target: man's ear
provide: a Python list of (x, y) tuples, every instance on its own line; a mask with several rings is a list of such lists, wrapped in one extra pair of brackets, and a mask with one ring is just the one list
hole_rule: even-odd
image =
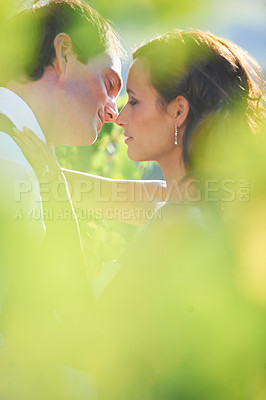
[(66, 70), (67, 64), (71, 55), (73, 55), (72, 44), (71, 38), (66, 34), (64, 33), (60, 33), (55, 37), (54, 41), (54, 45), (56, 57), (55, 56), (54, 66), (59, 75), (63, 75), (64, 74)]

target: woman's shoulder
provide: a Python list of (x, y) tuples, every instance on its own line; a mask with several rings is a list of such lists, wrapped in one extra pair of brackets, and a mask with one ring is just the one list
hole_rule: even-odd
[(176, 223), (178, 218), (188, 218), (194, 220), (198, 220), (202, 215), (202, 211), (200, 206), (183, 202), (162, 202), (157, 205), (153, 216), (153, 220), (157, 220), (168, 223)]

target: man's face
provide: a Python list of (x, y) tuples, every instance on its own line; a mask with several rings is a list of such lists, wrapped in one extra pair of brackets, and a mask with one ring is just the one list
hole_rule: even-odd
[(85, 65), (78, 60), (74, 53), (68, 58), (64, 72), (61, 77), (57, 80), (55, 90), (57, 111), (56, 120), (57, 130), (56, 137), (52, 137), (54, 145), (59, 145), (86, 146), (92, 144), (97, 138), (98, 133), (100, 132), (105, 121), (112, 122), (117, 118), (117, 110), (116, 99), (120, 91), (122, 85), (121, 76), (121, 63), (119, 59), (113, 58), (105, 52), (92, 59)]

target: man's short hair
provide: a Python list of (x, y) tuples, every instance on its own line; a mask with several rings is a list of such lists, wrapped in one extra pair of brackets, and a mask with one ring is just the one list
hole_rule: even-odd
[(41, 78), (46, 67), (52, 64), (55, 57), (54, 40), (59, 33), (64, 33), (68, 34), (72, 41), (73, 50), (81, 62), (85, 64), (93, 57), (105, 51), (111, 52), (119, 57), (123, 55), (123, 50), (116, 33), (109, 23), (95, 10), (87, 4), (77, 0), (51, 0), (47, 5), (34, 7), (23, 11), (15, 16), (2, 28), (0, 48), (0, 68), (1, 78), (5, 77), (5, 80), (15, 79), (22, 76), (31, 80), (37, 80)]

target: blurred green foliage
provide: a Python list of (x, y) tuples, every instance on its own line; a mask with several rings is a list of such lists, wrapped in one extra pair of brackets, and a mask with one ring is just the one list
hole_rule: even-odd
[[(163, 212), (164, 219), (154, 221), (122, 259), (124, 267), (116, 280), (112, 283), (98, 303), (96, 315), (83, 313), (88, 304), (81, 304), (77, 287), (71, 288), (80, 266), (66, 259), (63, 266), (55, 260), (58, 242), (71, 249), (71, 244), (63, 234), (55, 242), (52, 252), (38, 254), (27, 231), (11, 224), (0, 209), (1, 250), (0, 255), (2, 270), (15, 276), (15, 282), (9, 291), (1, 318), (1, 328), (7, 332), (8, 342), (0, 348), (0, 392), (3, 400), (75, 400), (79, 398), (91, 400), (96, 397), (74, 376), (78, 389), (76, 393), (71, 392), (71, 381), (65, 377), (62, 364), (86, 370), (87, 386), (92, 387), (90, 373), (97, 381), (100, 400), (264, 400), (266, 396), (266, 321), (265, 317), (266, 303), (266, 184), (265, 139), (262, 134), (257, 143), (226, 141), (229, 156), (224, 164), (218, 164), (220, 147), (215, 154), (208, 154), (219, 180), (226, 178), (237, 180), (242, 178), (249, 182), (249, 200), (201, 204), (205, 222), (200, 225), (191, 210), (179, 204)], [(137, 164), (128, 159), (121, 129), (111, 124), (105, 125), (96, 144), (87, 148), (57, 148), (57, 155), (61, 166), (113, 178), (139, 179), (150, 166)], [(102, 264), (119, 257), (139, 229), (115, 222), (92, 218), (80, 221), (90, 279), (100, 271)], [(94, 5), (105, 15), (117, 21), (121, 20), (139, 27), (159, 22), (163, 25), (168, 18), (179, 18), (199, 8), (202, 13), (205, 2), (187, 1), (129, 1), (122, 3), (116, 0), (111, 4), (100, 0)], [(62, 320), (56, 312), (58, 305), (65, 305)]]
[(138, 0), (129, 0), (125, 2), (121, 2), (117, 0), (113, 1), (111, 6), (104, 0), (100, 0), (94, 1), (88, 1), (88, 3), (97, 9), (104, 16), (117, 24), (118, 27), (127, 28), (128, 31), (134, 32), (135, 37), (132, 39), (143, 40), (143, 35), (151, 34), (156, 28), (158, 33), (168, 25), (168, 29), (172, 29), (182, 22), (182, 20), (191, 14), (197, 14), (198, 17), (207, 12), (210, 5), (209, 0), (204, 0), (200, 2), (193, 0)]

